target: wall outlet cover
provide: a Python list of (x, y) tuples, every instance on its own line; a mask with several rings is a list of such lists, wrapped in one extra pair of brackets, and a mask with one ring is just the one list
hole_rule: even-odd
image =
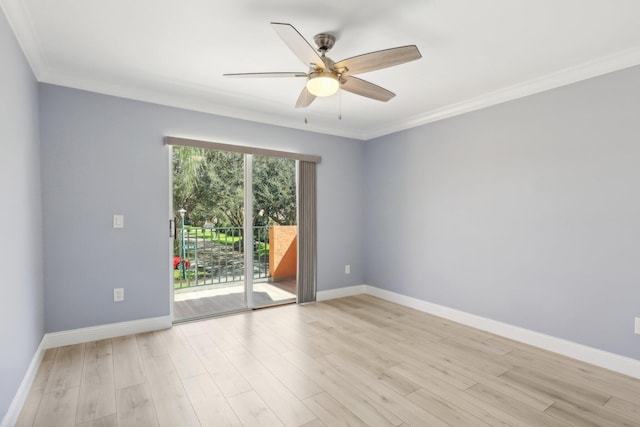
[(124, 301), (124, 289), (122, 288), (114, 288), (113, 294), (114, 298), (114, 302), (117, 302)]
[(640, 334), (640, 317), (636, 317), (635, 320), (635, 332), (636, 334)]
[(113, 228), (124, 228), (124, 215), (114, 215), (113, 218)]

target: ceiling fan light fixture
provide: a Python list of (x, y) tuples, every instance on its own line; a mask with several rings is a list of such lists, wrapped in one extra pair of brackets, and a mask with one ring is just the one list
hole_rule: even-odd
[(336, 75), (331, 72), (314, 72), (309, 75), (306, 85), (308, 91), (312, 94), (318, 97), (324, 97), (332, 95), (336, 93), (339, 87), (339, 83)]

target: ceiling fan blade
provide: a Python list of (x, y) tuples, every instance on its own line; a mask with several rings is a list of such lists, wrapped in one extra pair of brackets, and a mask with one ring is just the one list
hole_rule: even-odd
[(422, 57), (416, 45), (411, 45), (407, 46), (399, 47), (372, 52), (342, 60), (334, 64), (334, 68), (340, 72), (341, 69), (345, 69), (342, 75), (350, 75), (368, 72), (397, 65), (419, 59)]
[(295, 106), (297, 108), (304, 108), (309, 106), (316, 98), (316, 96), (310, 93), (305, 86), (299, 96)]
[(311, 45), (292, 25), (284, 23), (276, 23), (272, 22), (271, 24), (273, 28), (293, 53), (307, 66), (314, 68), (320, 68), (324, 69), (325, 65), (322, 59)]
[(241, 73), (223, 74), (224, 77), (245, 78), (268, 78), (291, 77), (307, 77), (307, 73), (297, 72), (262, 72), (258, 73)]
[(369, 98), (381, 101), (386, 102), (395, 97), (394, 93), (374, 84), (356, 77), (351, 76), (344, 79), (341, 82), (340, 88), (349, 92)]

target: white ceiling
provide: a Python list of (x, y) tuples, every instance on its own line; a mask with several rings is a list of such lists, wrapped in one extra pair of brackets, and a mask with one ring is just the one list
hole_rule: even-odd
[[(368, 139), (634, 65), (640, 64), (640, 0), (337, 0), (311, 1), (291, 0), (106, 0), (0, 0), (2, 7), (36, 75), (43, 82), (273, 124), (362, 139)], [(329, 55), (335, 61), (367, 52), (415, 43), (424, 57), (420, 60), (358, 76), (395, 92), (397, 96), (386, 104), (345, 92), (316, 101), (307, 109), (293, 108), (305, 79), (231, 79), (222, 77), (223, 73), (276, 71), (307, 71), (269, 25), (273, 22), (291, 23), (311, 42), (319, 32), (332, 32), (339, 39)]]

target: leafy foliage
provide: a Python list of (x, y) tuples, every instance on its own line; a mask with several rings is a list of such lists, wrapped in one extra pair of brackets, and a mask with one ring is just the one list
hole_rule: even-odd
[[(186, 209), (185, 223), (200, 227), (213, 223), (219, 226), (230, 226), (243, 227), (244, 207), (243, 187), (244, 183), (244, 154), (187, 147), (174, 147), (172, 160), (173, 174), (173, 208), (176, 213), (182, 208)], [(266, 225), (270, 223), (276, 223), (280, 225), (296, 225), (295, 160), (255, 155), (253, 159), (253, 213), (254, 225)]]

